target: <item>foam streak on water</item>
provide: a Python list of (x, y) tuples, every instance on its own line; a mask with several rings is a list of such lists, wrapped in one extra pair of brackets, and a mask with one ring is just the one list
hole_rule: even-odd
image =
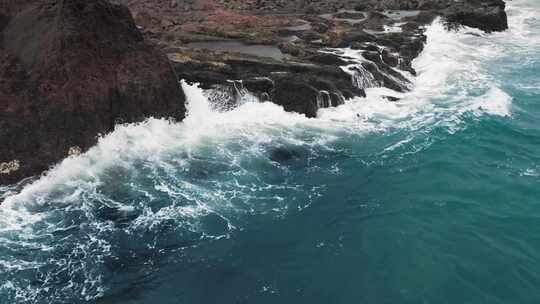
[[(176, 267), (185, 272), (181, 265), (193, 262), (201, 274), (216, 265), (204, 263), (215, 253), (219, 262), (231, 256), (235, 246), (225, 242), (254, 227), (269, 230), (270, 226), (258, 226), (269, 221), (299, 218), (312, 208), (324, 206), (327, 215), (332, 204), (343, 204), (344, 210), (336, 210), (336, 218), (345, 218), (363, 210), (380, 210), (384, 195), (402, 184), (385, 185), (384, 190), (368, 194), (368, 189), (378, 189), (378, 184), (370, 184), (377, 174), (369, 168), (391, 164), (426, 150), (432, 145), (484, 122), (513, 120), (517, 110), (505, 84), (489, 67), (513, 56), (526, 59), (540, 43), (538, 32), (538, 10), (525, 1), (516, 1), (510, 7), (510, 32), (488, 35), (469, 28), (449, 33), (438, 20), (427, 29), (428, 45), (413, 65), (418, 73), (411, 92), (401, 94), (384, 88), (367, 88), (367, 98), (355, 98), (336, 108), (322, 109), (316, 119), (285, 111), (273, 103), (247, 102), (230, 111), (215, 111), (200, 88), (181, 83), (188, 98), (188, 116), (181, 124), (153, 118), (138, 124), (120, 125), (110, 134), (100, 139), (97, 145), (82, 155), (68, 158), (40, 178), (0, 189), (0, 303), (87, 303), (99, 299), (111, 299), (109, 303), (124, 303), (113, 297), (159, 288), (158, 279)], [(260, 292), (279, 295), (279, 278), (260, 281), (252, 280)], [(310, 230), (324, 223), (324, 233), (341, 227), (337, 221), (314, 221), (310, 222)], [(539, 165), (529, 164), (519, 172), (521, 177), (536, 178)], [(303, 238), (279, 244), (283, 246), (317, 237), (316, 231), (311, 231)], [(350, 166), (352, 161), (364, 171), (365, 175), (352, 175)], [(387, 169), (396, 174), (415, 170), (409, 166)], [(340, 180), (339, 184), (345, 197), (336, 197), (340, 192), (326, 182)], [(341, 235), (333, 246), (339, 250), (346, 250)], [(531, 94), (538, 91), (532, 80), (524, 85)], [(399, 213), (401, 209), (391, 209), (368, 217)], [(291, 256), (310, 256), (311, 252), (291, 250)], [(313, 239), (319, 251), (331, 245)], [(348, 253), (347, 258), (368, 250), (368, 246)], [(395, 103), (384, 99), (385, 95), (397, 96), (401, 99)], [(278, 262), (293, 263), (293, 257), (279, 257)], [(221, 272), (242, 277), (232, 267)], [(315, 269), (327, 260), (321, 260), (305, 269)], [(356, 182), (364, 184), (353, 189), (343, 186)], [(346, 54), (362, 61), (361, 56), (349, 50)], [(407, 191), (398, 198), (410, 199), (413, 194)], [(222, 256), (210, 250), (214, 247), (225, 252)], [(359, 191), (367, 191), (365, 196), (352, 197)], [(492, 167), (505, 167), (499, 163), (487, 163)], [(289, 234), (302, 231), (300, 225)], [(306, 286), (295, 287), (299, 294)], [(398, 294), (407, 298), (407, 289)], [(361, 201), (360, 206), (351, 206), (353, 202)], [(230, 264), (239, 265), (245, 261), (240, 260)]]

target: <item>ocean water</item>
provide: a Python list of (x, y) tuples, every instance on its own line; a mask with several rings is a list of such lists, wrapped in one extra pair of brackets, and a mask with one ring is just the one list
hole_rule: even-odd
[(199, 88), (183, 84), (189, 100), (189, 116), (182, 124), (152, 119), (140, 124), (120, 126), (86, 154), (67, 159), (45, 176), (0, 189), (0, 303), (94, 303), (99, 304), (200, 303), (540, 303), (540, 69), (540, 1), (516, 0), (509, 2), (510, 31), (488, 35), (472, 29), (449, 32), (438, 22), (429, 27), (427, 48), (414, 63), (419, 75), (414, 81), (414, 89), (394, 103), (380, 97), (394, 92), (369, 88), (368, 98), (351, 100), (339, 108), (322, 110), (317, 119), (308, 119), (268, 103), (247, 102), (230, 112), (214, 111)]

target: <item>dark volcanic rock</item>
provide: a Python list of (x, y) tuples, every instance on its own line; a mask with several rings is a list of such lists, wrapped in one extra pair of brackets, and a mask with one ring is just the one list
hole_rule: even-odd
[(361, 19), (365, 18), (365, 17), (364, 13), (359, 12), (355, 12), (345, 11), (346, 12), (341, 12), (334, 15), (335, 18), (348, 19)]
[(312, 86), (306, 82), (294, 77), (286, 77), (278, 80), (276, 83), (273, 101), (277, 104), (282, 106), (285, 110), (304, 114), (308, 117), (316, 117), (318, 109), (317, 101), (319, 97), (319, 90)]
[(399, 59), (397, 55), (392, 54), (389, 50), (385, 48), (381, 53), (382, 61), (392, 67), (394, 67), (398, 66), (399, 62)]
[(282, 106), (287, 111), (295, 112), (303, 114), (311, 118), (316, 117), (318, 109), (337, 106), (344, 103), (344, 94), (347, 94), (347, 97), (364, 95), (363, 91), (356, 89), (354, 93), (349, 90), (345, 90), (338, 88), (335, 83), (329, 81), (322, 77), (314, 75), (292, 74), (276, 78), (274, 89), (271, 95), (271, 101)]
[(348, 63), (341, 58), (340, 57), (333, 54), (323, 53), (316, 53), (306, 58), (308, 60), (312, 62), (321, 64), (325, 65), (329, 65), (342, 66), (347, 64)]
[(350, 75), (346, 73), (334, 63), (342, 64), (336, 56), (328, 54), (329, 65), (320, 65), (291, 62), (287, 63), (255, 58), (233, 58), (233, 55), (221, 55), (216, 53), (194, 52), (189, 59), (183, 56), (179, 58), (171, 57), (174, 66), (180, 78), (182, 78), (191, 83), (200, 83), (200, 87), (204, 89), (214, 89), (218, 88), (227, 92), (234, 92), (235, 90), (225, 88), (237, 83), (230, 80), (242, 81), (244, 88), (262, 99), (271, 101), (282, 106), (288, 111), (292, 111), (304, 114), (309, 117), (315, 117), (318, 109), (325, 107), (336, 106), (343, 103), (344, 98), (351, 98), (355, 96), (365, 96), (365, 92), (354, 85)]
[(279, 147), (271, 150), (270, 155), (270, 159), (275, 162), (282, 163), (297, 159), (301, 159), (303, 155), (300, 151), (297, 150), (292, 148)]
[[(218, 87), (226, 92), (233, 107), (236, 99), (247, 91), (260, 98), (282, 104), (287, 109), (293, 109), (312, 117), (318, 108), (339, 105), (343, 97), (364, 96), (364, 88), (382, 86), (402, 92), (409, 90), (412, 85), (407, 72), (416, 75), (411, 63), (422, 51), (426, 42), (425, 27), (438, 16), (443, 17), (452, 26), (456, 24), (476, 27), (488, 31), (506, 29), (506, 17), (503, 0), (259, 0), (175, 0), (173, 5), (165, 5), (162, 0), (117, 0), (129, 5), (144, 31), (145, 36), (162, 45), (176, 58), (174, 64), (178, 74), (189, 82), (199, 82), (202, 88), (216, 91)], [(246, 43), (260, 43), (277, 46), (285, 56), (278, 63), (254, 56), (240, 58), (231, 51), (227, 54), (208, 52), (201, 57), (199, 51), (182, 47), (191, 41), (210, 41), (224, 38)], [(251, 84), (247, 80), (255, 77), (265, 77), (275, 84), (285, 89), (287, 84), (281, 82), (281, 78), (290, 79), (290, 86), (304, 93), (303, 99), (294, 92), (280, 92), (276, 89), (260, 88), (259, 83)], [(361, 60), (348, 57), (334, 48), (350, 48), (364, 55)], [(244, 83), (240, 91), (230, 84), (238, 85)], [(329, 88), (323, 83), (332, 83), (333, 87)], [(314, 95), (317, 99), (308, 102)], [(340, 68), (345, 67), (347, 74)]]
[(0, 2), (0, 15), (8, 16), (12, 16), (16, 14), (29, 5), (36, 2), (38, 0), (4, 0)]
[(136, 122), (151, 116), (181, 119), (185, 116), (184, 96), (173, 69), (166, 57), (144, 42), (133, 21), (127, 8), (101, 0), (36, 0), (33, 4), (11, 17), (4, 29), (0, 53), (0, 144), (0, 184), (14, 182), (22, 178), (39, 173), (68, 155), (88, 148), (96, 143), (98, 135), (112, 131), (116, 122)]
[(7, 25), (9, 21), (9, 17), (7, 15), (0, 13), (0, 31), (2, 31), (6, 25)]
[(367, 33), (363, 31), (353, 31), (345, 33), (340, 42), (337, 46), (340, 47), (348, 47), (355, 43), (364, 42), (373, 42), (377, 41), (377, 37), (371, 34)]
[(505, 5), (503, 1), (497, 1), (489, 5), (485, 5), (478, 7), (459, 7), (447, 10), (445, 15), (448, 22), (478, 28), (486, 32), (497, 31), (503, 31), (508, 29), (507, 15), (505, 11)]
[(255, 78), (250, 78), (243, 81), (243, 83), (246, 89), (252, 92), (261, 93), (267, 93), (271, 92), (274, 88), (274, 84), (275, 85), (273, 80), (267, 77), (253, 77)]

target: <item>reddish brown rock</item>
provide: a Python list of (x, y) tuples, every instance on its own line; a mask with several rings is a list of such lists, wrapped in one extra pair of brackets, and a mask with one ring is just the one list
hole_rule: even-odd
[(3, 30), (3, 39), (0, 50), (0, 165), (0, 184), (10, 183), (41, 172), (68, 155), (71, 147), (79, 147), (84, 150), (96, 143), (98, 135), (112, 131), (116, 122), (136, 122), (151, 116), (181, 119), (185, 116), (184, 96), (174, 72), (167, 58), (145, 42), (136, 27), (127, 8), (101, 0), (37, 0), (10, 18)]

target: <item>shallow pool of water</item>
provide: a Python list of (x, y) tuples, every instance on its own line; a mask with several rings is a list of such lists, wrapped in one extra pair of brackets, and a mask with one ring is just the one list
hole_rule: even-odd
[(187, 46), (191, 48), (198, 49), (204, 49), (213, 51), (226, 52), (231, 52), (257, 56), (264, 57), (269, 57), (278, 60), (283, 60), (285, 56), (277, 46), (271, 45), (264, 45), (256, 44), (252, 45), (239, 41), (207, 41), (203, 42), (197, 42), (189, 43)]

